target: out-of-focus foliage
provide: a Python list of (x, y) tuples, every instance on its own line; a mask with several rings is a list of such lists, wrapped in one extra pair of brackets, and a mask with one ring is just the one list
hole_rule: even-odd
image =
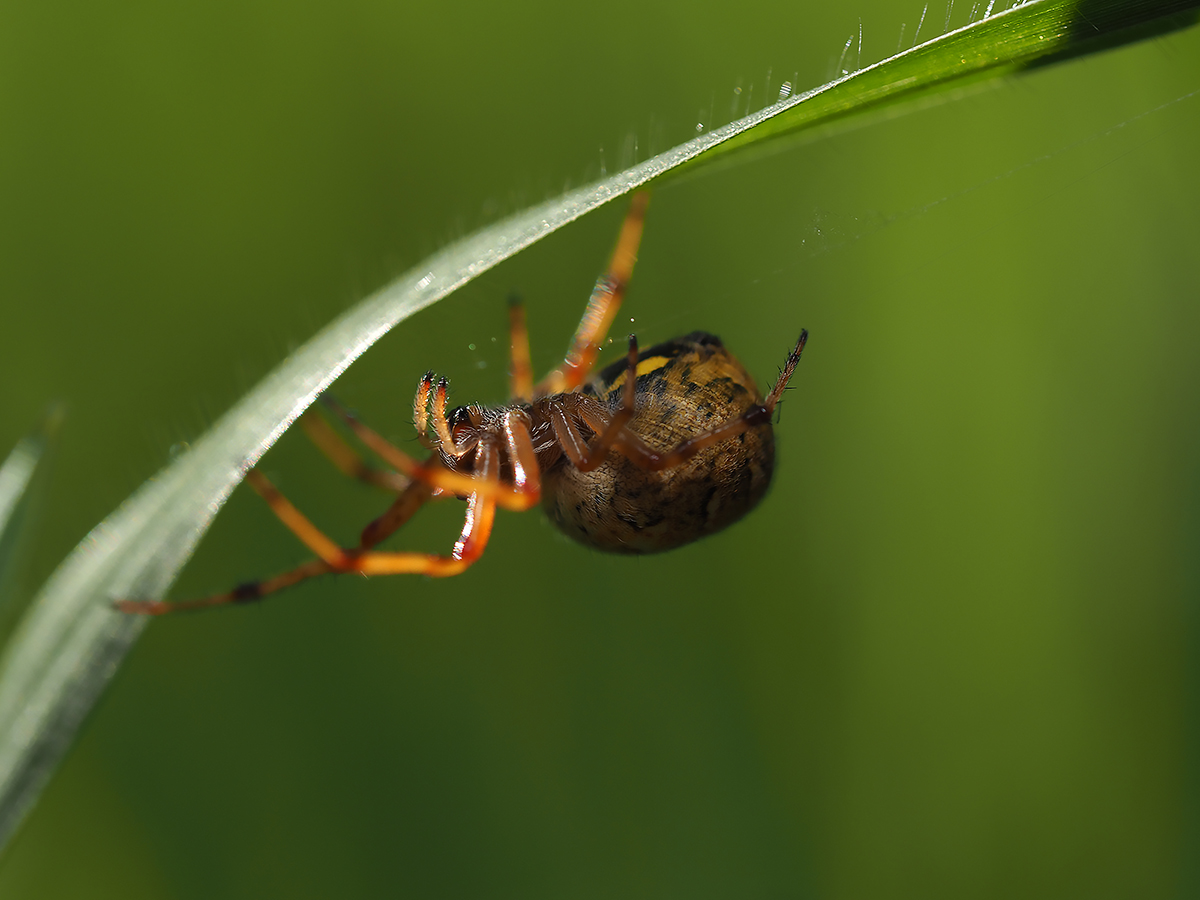
[(34, 487), (39, 470), (51, 442), (60, 427), (63, 413), (57, 406), (49, 411), (34, 432), (19, 439), (0, 462), (0, 638), (6, 631), (4, 626), (14, 613), (15, 597), (18, 591), (17, 571), (20, 567), (21, 551), (27, 549), (36, 503)]

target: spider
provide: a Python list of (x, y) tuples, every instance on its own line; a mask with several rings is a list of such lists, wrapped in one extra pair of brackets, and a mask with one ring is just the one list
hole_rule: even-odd
[[(398, 494), (388, 509), (363, 530), (357, 548), (343, 548), (323, 534), (256, 469), (247, 473), (247, 482), (317, 558), (274, 578), (243, 584), (228, 592), (186, 601), (118, 600), (116, 606), (127, 613), (156, 614), (254, 601), (321, 574), (355, 572), (365, 575), (419, 573), (439, 577), (460, 574), (480, 558), (489, 539), (497, 506), (522, 511), (541, 503), (552, 522), (572, 539), (605, 551), (636, 554), (668, 550), (720, 530), (748, 513), (765, 495), (774, 466), (773, 413), (796, 368), (808, 336), (804, 329), (765, 400), (747, 372), (714, 335), (698, 331), (640, 351), (635, 335), (629, 335), (626, 356), (589, 379), (600, 347), (620, 306), (636, 259), (649, 195), (640, 192), (630, 204), (607, 272), (598, 281), (562, 364), (534, 385), (524, 311), (519, 302), (510, 303), (511, 401), (502, 406), (465, 405), (446, 412), (448, 380), (425, 373), (418, 385), (413, 410), (419, 441), (432, 452), (424, 462), (407, 455), (327, 398), (323, 402), (344, 420), (360, 441), (397, 471), (373, 470), (323, 419), (307, 414), (301, 422), (318, 447), (346, 474), (393, 489)], [(449, 555), (380, 551), (375, 547), (403, 526), (426, 501), (453, 496), (467, 501), (465, 524)]]

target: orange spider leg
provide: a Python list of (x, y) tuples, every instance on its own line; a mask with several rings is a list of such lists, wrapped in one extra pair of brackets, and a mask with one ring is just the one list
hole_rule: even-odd
[(244, 584), (228, 592), (191, 600), (169, 602), (163, 601), (119, 600), (114, 602), (115, 608), (121, 612), (146, 615), (159, 615), (176, 612), (191, 611), (229, 604), (250, 602), (294, 585), (313, 577), (337, 571), (322, 560), (313, 560), (279, 576), (261, 581)]
[(638, 355), (636, 335), (630, 335), (626, 369), (622, 391), (622, 404), (610, 417), (597, 410), (590, 410), (581, 398), (572, 405), (571, 411), (585, 420), (598, 436), (592, 446), (587, 446), (575, 426), (561, 408), (555, 408), (552, 412), (551, 423), (557, 437), (572, 464), (582, 472), (592, 471), (602, 463), (610, 450), (620, 439), (635, 412), (636, 386), (636, 371)]
[(586, 380), (594, 364), (601, 343), (604, 339), (619, 309), (635, 264), (643, 229), (645, 212), (649, 201), (649, 192), (641, 191), (634, 195), (619, 236), (608, 270), (597, 282), (562, 365), (547, 375), (534, 389), (535, 397), (573, 391)]
[(520, 410), (511, 410), (504, 414), (504, 435), (510, 463), (513, 473), (513, 490), (528, 497), (532, 506), (540, 499), (541, 487), (539, 467), (530, 431), (530, 421), (527, 413)]
[[(428, 412), (430, 393), (432, 389), (433, 371), (427, 371), (419, 383), (417, 392), (414, 397), (414, 421), (418, 434), (418, 438), (424, 447), (431, 450), (436, 448), (436, 444), (428, 437)], [(345, 418), (346, 413), (339, 409), (339, 413)]]
[(389, 537), (410, 520), (413, 515), (429, 500), (449, 496), (444, 493), (435, 494), (435, 490), (423, 482), (414, 480), (395, 500), (387, 510), (364, 528), (360, 535), (359, 550), (370, 550)]
[(524, 308), (519, 298), (515, 294), (509, 300), (510, 334), (511, 338), (510, 347), (511, 364), (510, 379), (510, 399), (526, 402), (532, 398), (533, 390), (533, 378), (530, 354), (529, 339)]
[[(494, 521), (496, 500), (473, 492), (469, 497), (464, 526), (450, 556), (405, 552), (366, 552), (354, 558), (353, 570), (367, 575), (402, 574), (424, 574), (435, 577), (446, 577), (459, 574), (480, 558), (487, 545)], [(495, 482), (499, 474), (499, 457), (497, 449), (492, 444), (482, 444), (477, 461), (476, 471), (481, 482)]]
[(382, 459), (409, 477), (421, 481), (434, 488), (464, 496), (477, 493), (490, 497), (498, 505), (507, 509), (518, 511), (529, 509), (538, 502), (538, 496), (526, 490), (509, 487), (496, 479), (481, 481), (474, 476), (448, 470), (435, 461), (422, 463), (402, 451), (367, 426), (360, 422), (330, 399), (325, 399), (326, 404), (344, 418), (348, 425), (362, 442)]
[(314, 526), (291, 502), (287, 500), (263, 474), (257, 470), (250, 470), (246, 476), (246, 481), (267, 503), (271, 509), (289, 530), (293, 532), (312, 552), (334, 569), (352, 569), (351, 556)]
[[(319, 575), (334, 573), (356, 572), (364, 575), (412, 573), (441, 577), (459, 574), (482, 556), (491, 533), (496, 505), (495, 500), (476, 493), (470, 495), (463, 529), (450, 556), (418, 553), (372, 551), (364, 547), (356, 550), (343, 549), (321, 532), (260, 473), (253, 470), (247, 474), (247, 481), (267, 502), (280, 521), (320, 558), (271, 579), (244, 584), (229, 592), (181, 602), (119, 600), (113, 605), (122, 612), (151, 615), (194, 610), (229, 604), (250, 602)], [(477, 470), (482, 481), (493, 481), (498, 477), (499, 465), (498, 452), (493, 445), (481, 447)], [(429, 487), (413, 483), (408, 515), (425, 502), (416, 489)], [(374, 537), (379, 540), (388, 535), (382, 534)]]
[(331, 426), (320, 414), (310, 409), (300, 418), (300, 424), (311, 441), (342, 473), (352, 478), (395, 493), (403, 491), (410, 483), (408, 479), (391, 470), (377, 468), (364, 460)]
[[(572, 465), (577, 467), (587, 454), (587, 444), (572, 423), (562, 407), (556, 405), (549, 410), (549, 415), (556, 439)], [(606, 427), (606, 422), (600, 427)]]
[(169, 612), (193, 610), (232, 603), (252, 601), (315, 576), (328, 573), (353, 570), (355, 556), (341, 548), (321, 532), (280, 493), (265, 476), (255, 469), (247, 473), (246, 480), (257, 493), (264, 498), (277, 517), (319, 558), (272, 579), (244, 584), (231, 591), (193, 600), (178, 602), (123, 600), (116, 601), (115, 607), (123, 612), (157, 615)]
[(446, 415), (446, 405), (448, 385), (448, 379), (442, 376), (433, 395), (432, 410), (433, 427), (438, 439), (440, 448), (456, 458), (463, 456), (475, 446), (475, 440), (470, 436), (460, 445), (454, 436)]

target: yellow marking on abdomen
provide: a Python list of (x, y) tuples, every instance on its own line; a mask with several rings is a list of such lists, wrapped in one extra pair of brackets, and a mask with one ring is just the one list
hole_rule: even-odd
[[(673, 357), (655, 356), (641, 360), (638, 364), (635, 371), (635, 378), (639, 377), (667, 366), (673, 359)], [(605, 387), (604, 396), (609, 396), (624, 384), (627, 374), (627, 369), (624, 369), (617, 378)]]

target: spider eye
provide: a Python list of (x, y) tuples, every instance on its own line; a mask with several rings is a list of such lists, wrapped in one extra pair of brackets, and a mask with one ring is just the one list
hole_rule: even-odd
[(475, 426), (475, 424), (471, 417), (469, 407), (465, 406), (460, 406), (450, 411), (447, 417), (453, 436), (457, 440), (461, 438), (463, 434)]

